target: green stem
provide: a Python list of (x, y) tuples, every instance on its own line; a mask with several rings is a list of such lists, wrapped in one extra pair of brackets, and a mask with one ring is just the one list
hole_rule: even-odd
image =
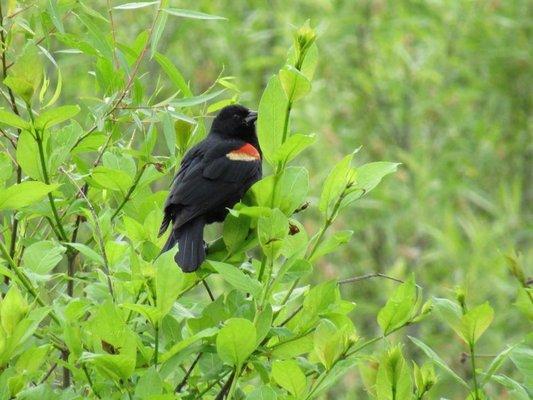
[[(306, 258), (308, 260), (310, 260), (314, 254), (316, 250), (321, 243), (323, 239), (325, 233), (331, 224), (331, 222), (328, 218), (325, 222), (323, 226), (319, 232), (311, 250)], [(300, 277), (293, 282), (293, 283), (286, 294), (281, 303), (283, 306), (287, 303), (291, 295), (298, 285), (300, 281)], [(278, 311), (276, 315), (280, 312)]]
[(94, 385), (86, 366), (84, 365), (83, 364), (82, 369), (88, 382), (89, 386), (94, 394), (98, 399), (102, 399), (101, 398), (97, 391), (95, 390)]
[(473, 378), (474, 392), (474, 399), (476, 400), (480, 400), (479, 393), (479, 389), (477, 380), (477, 376), (475, 360), (475, 353), (474, 344), (470, 344), (469, 346), (471, 363)]
[(259, 309), (261, 309), (262, 310), (265, 303), (268, 297), (271, 286), (271, 280), (270, 278), (272, 274), (273, 266), (273, 261), (271, 257), (268, 257), (268, 262), (266, 270), (266, 276), (264, 289), (260, 303)]
[(215, 380), (204, 389), (196, 398), (198, 399), (202, 399), (204, 394), (205, 394), (210, 390), (218, 383), (226, 377), (229, 373), (229, 371), (225, 373), (220, 377), (220, 379)]
[(241, 365), (239, 365), (235, 367), (235, 372), (233, 380), (232, 380), (230, 388), (228, 392), (227, 400), (231, 400), (233, 397), (234, 393), (236, 389), (237, 383), (238, 380), (242, 370), (242, 366)]
[(155, 339), (154, 354), (153, 358), (155, 367), (157, 368), (158, 363), (159, 343), (159, 322), (156, 322), (154, 329), (155, 329)]
[[(40, 130), (36, 129), (34, 125), (34, 117), (32, 109), (30, 104), (27, 104), (27, 108), (29, 113), (32, 124), (34, 127), (35, 139), (37, 143), (38, 147), (39, 158), (43, 175), (44, 182), (48, 185), (50, 184), (50, 181), (47, 168), (46, 163), (41, 133)], [(52, 193), (51, 192), (47, 195), (49, 200), (52, 211), (57, 227), (58, 232), (56, 234), (59, 232), (58, 238), (63, 241), (68, 241), (66, 233), (61, 222), (60, 216), (59, 216)], [(51, 228), (54, 228), (53, 223)]]
[[(350, 186), (346, 186), (342, 194), (340, 195), (335, 204), (331, 215), (325, 219), (324, 224), (317, 235), (312, 247), (306, 259), (311, 260), (316, 251), (322, 242), (324, 238), (326, 232), (332, 224), (336, 216), (342, 202), (346, 194), (346, 190)], [(285, 305), (288, 300), (293, 292), (296, 288), (300, 281), (299, 277), (297, 280), (295, 280), (289, 289), (281, 304)], [(279, 310), (275, 315), (279, 314)]]
[(266, 265), (267, 257), (263, 256), (261, 262), (260, 270), (259, 271), (258, 278), (259, 282), (262, 282), (262, 280), (264, 272)]
[(115, 211), (111, 217), (111, 221), (115, 220), (114, 219), (122, 209), (129, 200), (131, 196), (135, 190), (142, 176), (148, 165), (149, 164), (144, 164), (141, 168), (136, 175), (131, 187), (130, 187), (123, 200)]
[(214, 302), (215, 300), (215, 298), (206, 280), (206, 278), (204, 278), (203, 280), (202, 278), (202, 283), (208, 294), (211, 301)]
[(290, 100), (288, 100), (286, 109), (285, 114), (284, 124), (282, 140), (282, 144), (286, 141), (288, 134), (288, 127), (289, 123), (290, 113), (292, 109), (292, 101)]

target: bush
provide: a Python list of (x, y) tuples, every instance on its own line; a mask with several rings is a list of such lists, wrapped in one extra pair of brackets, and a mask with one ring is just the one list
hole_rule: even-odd
[[(319, 57), (315, 32), (307, 23), (297, 30), (285, 64), (269, 81), (259, 103), (258, 133), (268, 173), (230, 213), (222, 226), (222, 237), (210, 242), (208, 260), (197, 274), (184, 274), (174, 265), (173, 251), (157, 256), (165, 238), (157, 238), (166, 190), (158, 190), (161, 180), (173, 174), (186, 150), (206, 135), (205, 116), (236, 100), (240, 91), (229, 77), (221, 77), (203, 93), (195, 95), (180, 71), (156, 48), (169, 18), (210, 20), (220, 17), (171, 7), (163, 0), (158, 4), (151, 25), (128, 44), (115, 40), (112, 12), (153, 9), (156, 2), (128, 3), (111, 9), (108, 17), (84, 4), (49, 2), (40, 19), (26, 17), (23, 9), (11, 19), (3, 18), (2, 53), (6, 109), (0, 110), (2, 140), (0, 210), (4, 214), (0, 247), (4, 280), (0, 310), (0, 399), (99, 398), (163, 399), (186, 398), (309, 399), (321, 397), (347, 372), (358, 368), (369, 394), (379, 399), (424, 399), (437, 380), (435, 367), (449, 377), (473, 399), (484, 399), (486, 385), (501, 384), (520, 399), (528, 396), (526, 387), (497, 371), (509, 355), (520, 369), (525, 371), (529, 349), (515, 345), (505, 348), (483, 372), (476, 368), (476, 343), (493, 319), (493, 309), (486, 303), (470, 308), (459, 290), (455, 302), (438, 298), (423, 303), (422, 290), (411, 276), (404, 281), (379, 273), (303, 285), (321, 259), (349, 241), (353, 231), (335, 229), (334, 221), (399, 167), (395, 162), (374, 162), (352, 167), (357, 151), (351, 152), (330, 169), (317, 202), (309, 197), (309, 174), (298, 156), (315, 143), (315, 135), (296, 133), (291, 129), (291, 112), (308, 93)], [(471, 367), (464, 378), (418, 337), (409, 339), (429, 358), (421, 367), (406, 360), (404, 346), (386, 341), (391, 335), (426, 318), (434, 308), (463, 342)], [(376, 317), (380, 333), (372, 338), (360, 338), (352, 320), (355, 304), (341, 297), (340, 287), (373, 278), (394, 280), (398, 284)], [(92, 74), (94, 87), (93, 97), (78, 105), (62, 105), (62, 87), (76, 83), (63, 81), (60, 65), (46, 48), (51, 34), (67, 49), (74, 49), (91, 63), (77, 65), (79, 75)], [(531, 311), (531, 293), (518, 258), (509, 258), (521, 286), (523, 309)], [(306, 228), (305, 217), (307, 208), (319, 209), (321, 225), (315, 233)], [(66, 30), (63, 19), (73, 13), (84, 29)], [(141, 66), (149, 60), (151, 69), (158, 65), (165, 77), (155, 78), (160, 71), (141, 73)], [(21, 26), (34, 33), (19, 32)], [(35, 34), (44, 31), (43, 41)]]

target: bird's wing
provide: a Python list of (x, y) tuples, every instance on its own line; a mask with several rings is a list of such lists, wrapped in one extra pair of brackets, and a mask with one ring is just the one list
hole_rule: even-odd
[(261, 173), (261, 158), (248, 149), (239, 152), (244, 146), (240, 143), (232, 143), (217, 144), (206, 152), (186, 160), (188, 165), (183, 164), (175, 179), (165, 207), (165, 213), (172, 210), (177, 215), (173, 215), (175, 229), (197, 216), (224, 207), (230, 200), (243, 194)]

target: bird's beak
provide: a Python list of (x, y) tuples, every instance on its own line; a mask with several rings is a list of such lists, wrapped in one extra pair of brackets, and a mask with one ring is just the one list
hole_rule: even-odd
[(250, 110), (247, 116), (246, 118), (245, 116), (245, 122), (249, 125), (250, 125), (254, 124), (257, 119), (258, 115), (259, 114), (255, 111)]

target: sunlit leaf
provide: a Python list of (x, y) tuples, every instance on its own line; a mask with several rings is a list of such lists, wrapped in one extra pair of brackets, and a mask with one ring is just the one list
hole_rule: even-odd
[(225, 325), (219, 332), (217, 336), (216, 343), (217, 351), (221, 359), (228, 364), (239, 366), (246, 360), (256, 347), (256, 329), (252, 322), (246, 319), (240, 318), (232, 318), (227, 320)]

